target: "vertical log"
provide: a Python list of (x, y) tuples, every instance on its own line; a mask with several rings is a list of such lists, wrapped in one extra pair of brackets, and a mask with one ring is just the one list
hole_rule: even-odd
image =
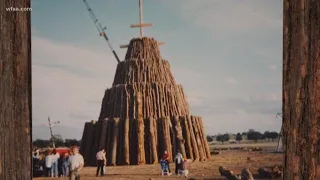
[(31, 119), (32, 113), (31, 84), (31, 44), (30, 11), (23, 12), (6, 10), (6, 8), (15, 7), (19, 7), (30, 8), (30, 0), (18, 0), (14, 1), (8, 0), (1, 0), (0, 3), (0, 62), (0, 144), (0, 179), (4, 180), (8, 179), (13, 180), (28, 180), (32, 178), (32, 164), (30, 156), (32, 151), (31, 146)]
[(138, 146), (137, 139), (138, 141), (137, 134), (137, 120), (135, 119), (130, 119), (130, 136), (129, 140), (130, 138), (129, 144), (130, 142), (130, 148), (129, 152), (130, 156), (130, 165), (137, 165), (138, 163), (138, 159), (137, 152)]
[(283, 133), (284, 137), (283, 142), (285, 155), (283, 160), (284, 166), (283, 178), (295, 180), (302, 179), (314, 180), (317, 179), (317, 164), (316, 145), (319, 140), (318, 136), (320, 119), (320, 41), (320, 1), (304, 0), (284, 0), (283, 41)]
[(197, 124), (197, 117), (193, 116), (191, 116), (192, 123), (195, 136), (198, 148), (199, 154), (199, 159), (200, 161), (204, 161), (205, 160), (204, 155), (203, 149), (202, 146), (201, 139), (199, 134), (199, 130)]
[(200, 133), (201, 133), (204, 146), (206, 155), (206, 156), (209, 160), (211, 158), (211, 154), (210, 150), (206, 137), (204, 129), (203, 122), (202, 118), (199, 118), (198, 123), (200, 127)]
[(84, 158), (86, 164), (88, 165), (92, 165), (92, 157), (93, 155), (91, 154), (93, 145), (94, 141), (93, 143), (93, 137), (94, 125), (91, 121), (90, 123), (88, 123), (87, 129), (86, 144)]
[(124, 131), (124, 119), (122, 118), (119, 119), (118, 130), (118, 137), (117, 150), (116, 161), (116, 165), (123, 165), (124, 163), (124, 134), (123, 129)]
[(85, 153), (87, 141), (88, 129), (88, 127), (90, 123), (88, 122), (86, 122), (84, 128), (83, 135), (81, 141), (80, 150), (80, 154), (84, 155)]
[(128, 118), (127, 118), (125, 119), (124, 120), (124, 165), (130, 165), (130, 156), (129, 147), (130, 149), (129, 142), (130, 144), (129, 137), (129, 123), (130, 123)]
[(190, 133), (191, 139), (191, 144), (193, 152), (194, 160), (195, 161), (199, 161), (199, 152), (196, 138), (194, 130), (192, 121), (190, 116), (187, 116), (187, 119)]
[(157, 145), (157, 136), (156, 138), (157, 133), (155, 123), (155, 119), (153, 118), (149, 118), (149, 122), (150, 128), (149, 126), (150, 136), (150, 143), (151, 155), (152, 153), (151, 157), (152, 157), (150, 164), (151, 163), (153, 164), (158, 162)]
[(138, 92), (136, 96), (137, 108), (138, 113), (137, 124), (137, 128), (138, 146), (138, 164), (145, 164), (145, 157), (144, 140), (144, 124), (142, 110), (142, 96), (140, 92)]
[(119, 129), (119, 125), (120, 119), (118, 118), (114, 118), (112, 119), (113, 123), (113, 129), (112, 140), (111, 155), (110, 164), (111, 166), (115, 166), (116, 165), (117, 149), (118, 143)]
[(186, 155), (186, 153), (184, 143), (183, 135), (182, 132), (182, 128), (180, 124), (179, 116), (174, 116), (173, 119), (173, 129), (175, 130), (176, 140), (176, 144), (178, 151), (179, 149), (184, 158), (188, 157)]
[(94, 125), (94, 133), (93, 142), (94, 140), (93, 147), (93, 154), (97, 153), (99, 151), (100, 145), (101, 136), (102, 124), (103, 121), (97, 121)]
[(101, 130), (100, 138), (99, 147), (104, 148), (105, 148), (105, 149), (107, 152), (106, 145), (107, 129), (108, 121), (110, 120), (101, 120), (101, 127), (102, 125)]
[(186, 151), (186, 155), (188, 159), (194, 159), (192, 146), (191, 143), (191, 137), (189, 127), (188, 120), (186, 116), (182, 116), (180, 117), (180, 121), (182, 128), (182, 129), (184, 140), (185, 147)]
[(168, 117), (164, 117), (159, 119), (159, 126), (160, 130), (158, 138), (159, 140), (159, 147), (160, 145), (159, 152), (159, 157), (160, 159), (164, 152), (165, 151), (167, 151), (170, 156), (169, 161), (172, 162), (172, 150), (170, 134), (170, 118)]
[(144, 126), (147, 127), (143, 130), (145, 130), (145, 141), (144, 139), (145, 146), (144, 144), (145, 152), (145, 159), (147, 164), (150, 164), (152, 160), (151, 143), (151, 139), (150, 141), (151, 137), (150, 130), (149, 126), (150, 128), (150, 123), (149, 118), (145, 118), (147, 119), (144, 119)]

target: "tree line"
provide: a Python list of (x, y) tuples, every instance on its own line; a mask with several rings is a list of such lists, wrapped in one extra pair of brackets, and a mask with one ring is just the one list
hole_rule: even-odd
[(65, 140), (59, 135), (55, 135), (54, 137), (49, 139), (50, 140), (38, 139), (34, 140), (33, 142), (33, 146), (35, 147), (42, 148), (51, 147), (54, 140), (54, 142), (56, 147), (67, 147), (76, 146), (80, 146), (81, 140), (73, 139), (65, 139)]
[[(243, 136), (247, 136), (246, 137), (247, 140), (251, 140), (255, 142), (259, 141), (257, 140), (262, 140), (269, 139), (273, 141), (279, 137), (279, 133), (274, 131), (266, 131), (263, 133), (260, 132), (252, 129), (251, 129), (247, 132), (239, 133), (235, 134), (235, 138), (234, 140), (239, 142), (243, 140)], [(219, 134), (215, 136), (214, 136), (207, 135), (207, 141), (210, 142), (214, 141), (214, 137), (216, 138), (216, 141), (223, 143), (229, 141), (230, 139), (231, 138), (229, 133), (224, 133), (226, 134)]]

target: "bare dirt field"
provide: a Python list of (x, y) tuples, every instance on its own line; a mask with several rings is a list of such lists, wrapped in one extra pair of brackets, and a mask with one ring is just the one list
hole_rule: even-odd
[[(231, 169), (236, 173), (240, 173), (243, 168), (249, 168), (252, 173), (256, 174), (258, 168), (263, 167), (277, 165), (281, 165), (282, 158), (282, 154), (277, 153), (257, 152), (233, 151), (225, 151), (218, 155), (214, 155), (211, 159), (204, 162), (194, 162), (188, 163), (188, 168), (190, 172), (188, 179), (192, 178), (197, 179), (222, 179), (219, 173), (218, 169), (221, 165)], [(96, 167), (85, 167), (82, 171), (81, 179), (89, 180), (108, 179), (117, 179), (121, 180), (128, 179), (134, 180), (153, 179), (179, 179), (183, 178), (174, 175), (161, 177), (160, 175), (160, 166), (157, 164), (153, 165), (129, 166), (106, 167), (107, 175), (104, 177), (95, 177)], [(51, 178), (33, 178), (36, 180), (40, 180), (49, 179)], [(169, 165), (173, 171), (174, 169), (174, 164)], [(68, 179), (66, 178), (54, 178), (57, 179)]]
[[(214, 180), (225, 179), (220, 176), (218, 168), (220, 166), (224, 166), (232, 170), (234, 173), (239, 174), (243, 168), (249, 168), (257, 180), (262, 178), (257, 177), (257, 169), (263, 167), (270, 167), (275, 165), (280, 166), (282, 165), (282, 160), (283, 154), (279, 153), (273, 153), (276, 149), (276, 143), (259, 143), (255, 144), (234, 144), (216, 145), (212, 145), (210, 149), (223, 149), (228, 148), (232, 149), (239, 146), (248, 148), (259, 147), (263, 149), (263, 151), (255, 151), (231, 150), (219, 151), (222, 153), (218, 155), (212, 155), (211, 159), (204, 162), (194, 162), (188, 163), (187, 168), (190, 172), (189, 176), (188, 178), (176, 176), (174, 174), (170, 176), (160, 176), (160, 168), (159, 164), (152, 165), (130, 166), (126, 166), (106, 167), (107, 175), (103, 177), (95, 177), (96, 167), (85, 167), (81, 173), (81, 179), (84, 180), (112, 179), (119, 180), (162, 180), (179, 179)], [(52, 178), (32, 178), (35, 180), (43, 180), (50, 179)], [(69, 178), (53, 178), (57, 180), (66, 180)], [(172, 172), (174, 172), (174, 164), (170, 164)], [(320, 173), (320, 167), (318, 171)]]

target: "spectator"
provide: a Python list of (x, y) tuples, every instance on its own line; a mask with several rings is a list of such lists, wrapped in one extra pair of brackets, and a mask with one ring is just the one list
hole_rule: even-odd
[(59, 153), (56, 152), (56, 149), (53, 149), (52, 154), (52, 166), (51, 173), (51, 177), (58, 177), (58, 160), (60, 157)]
[(169, 163), (169, 155), (167, 151), (165, 151), (163, 156), (162, 159), (166, 161), (168, 168), (169, 174), (171, 174), (171, 171)]
[(184, 159), (181, 153), (180, 154), (180, 150), (178, 150), (176, 155), (175, 158), (175, 174), (178, 175), (179, 170), (183, 170), (183, 167)]
[(103, 176), (104, 176), (103, 168), (105, 165), (105, 152), (104, 148), (99, 148), (101, 149), (97, 152), (96, 156), (97, 162), (97, 169), (96, 174), (97, 178), (100, 170), (100, 175)]
[(77, 146), (74, 146), (72, 149), (72, 153), (73, 153), (72, 157), (69, 157), (68, 162), (68, 164), (70, 168), (69, 176), (69, 180), (72, 180), (74, 178), (76, 180), (80, 180), (80, 172), (84, 165), (84, 160), (82, 155), (80, 153), (79, 155), (79, 150)]
[(52, 156), (51, 152), (48, 152), (47, 157), (46, 155), (45, 161), (46, 171), (45, 169), (46, 175), (47, 177), (51, 177), (52, 175)]

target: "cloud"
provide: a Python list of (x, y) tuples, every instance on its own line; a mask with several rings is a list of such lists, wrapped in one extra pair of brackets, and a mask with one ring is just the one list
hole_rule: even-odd
[(232, 77), (228, 77), (227, 79), (226, 77), (226, 83), (229, 84), (234, 85), (238, 83), (236, 79)]
[(268, 68), (272, 70), (278, 69), (276, 68), (278, 67), (274, 64), (270, 64), (269, 66), (268, 64)]
[(226, 31), (230, 32), (234, 34), (241, 32), (245, 32), (249, 30), (268, 29), (280, 29), (282, 26), (282, 5), (281, 1), (276, 1), (262, 0), (258, 1), (254, 0), (229, 1), (219, 0), (206, 0), (198, 1), (190, 0), (186, 0), (180, 3), (180, 12), (184, 18), (191, 20), (196, 25), (201, 28), (206, 28), (216, 32), (217, 31)]
[(106, 88), (112, 84), (116, 63), (112, 55), (105, 51), (98, 49), (93, 49), (67, 44), (58, 43), (45, 38), (33, 37), (32, 42), (32, 61), (33, 107), (33, 126), (34, 128), (33, 135), (40, 136), (44, 135), (42, 130), (38, 130), (39, 124), (46, 123), (48, 115), (54, 121), (59, 121), (62, 123), (58, 126), (74, 128), (78, 129), (72, 133), (65, 131), (61, 131), (63, 137), (77, 138), (81, 138), (84, 123), (93, 119), (97, 119), (100, 113), (101, 103), (89, 103), (92, 102), (101, 102)]

